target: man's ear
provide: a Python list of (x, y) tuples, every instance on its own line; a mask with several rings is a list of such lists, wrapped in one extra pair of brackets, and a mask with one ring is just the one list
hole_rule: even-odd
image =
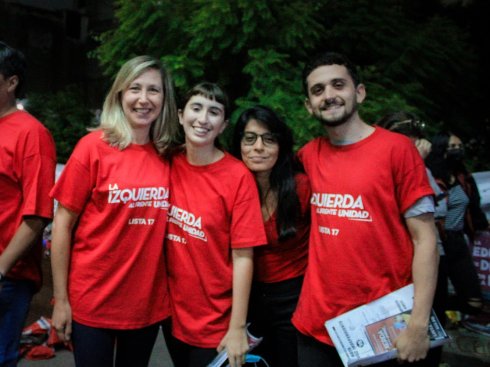
[(361, 104), (364, 100), (366, 97), (366, 89), (364, 84), (360, 83), (356, 88), (356, 99), (357, 103)]
[(7, 78), (7, 91), (10, 93), (15, 93), (15, 91), (19, 83), (19, 79), (17, 75), (14, 75)]
[(305, 107), (310, 115), (314, 114), (313, 113), (313, 111), (309, 98), (305, 98), (305, 99), (304, 103)]

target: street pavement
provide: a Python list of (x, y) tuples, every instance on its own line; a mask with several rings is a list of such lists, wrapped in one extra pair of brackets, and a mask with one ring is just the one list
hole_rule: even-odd
[[(69, 350), (58, 350), (54, 358), (47, 360), (31, 361), (23, 359), (19, 362), (18, 367), (75, 367), (73, 355)], [(152, 356), (150, 362), (149, 367), (173, 367), (168, 351), (166, 347), (162, 333), (160, 332), (153, 350)]]
[(445, 364), (441, 365), (445, 367), (490, 367), (490, 336), (471, 331), (460, 325), (456, 326), (450, 327), (446, 330), (452, 339), (444, 347), (442, 360)]
[[(451, 341), (444, 347), (441, 367), (490, 367), (490, 337), (486, 336), (467, 330), (464, 327), (460, 326), (453, 329), (449, 329), (448, 332), (451, 336)], [(19, 367), (75, 367), (72, 353), (66, 350), (59, 350), (54, 358), (48, 360), (38, 361), (30, 361), (23, 359), (19, 362)], [(162, 334), (160, 333), (154, 348), (149, 367), (173, 367), (168, 354)]]
[[(445, 345), (443, 351), (442, 363), (440, 367), (490, 367), (490, 324), (485, 334), (472, 331), (459, 324), (450, 324), (446, 329), (451, 338), (450, 342)], [(43, 270), (45, 279), (43, 288), (34, 298), (32, 303), (30, 313), (26, 325), (30, 325), (42, 316), (49, 318), (51, 317), (51, 307), (50, 302), (52, 295), (52, 288), (51, 273), (49, 263), (49, 258), (43, 259)], [(67, 350), (58, 350), (54, 358), (48, 360), (34, 361), (23, 359), (19, 362), (19, 367), (75, 367), (72, 353)], [(154, 348), (149, 367), (174, 367), (169, 356), (162, 333), (160, 332)], [(489, 304), (486, 310), (490, 310)]]

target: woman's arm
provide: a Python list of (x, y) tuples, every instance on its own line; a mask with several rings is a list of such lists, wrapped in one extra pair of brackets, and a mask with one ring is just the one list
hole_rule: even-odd
[(249, 349), (246, 331), (246, 323), (253, 268), (253, 248), (245, 248), (241, 249), (232, 249), (233, 271), (233, 284), (232, 309), (230, 322), (228, 330), (218, 347), (218, 352), (225, 348), (227, 350), (229, 362), (231, 367), (238, 367), (244, 364), (245, 354)]
[(52, 319), (53, 325), (59, 337), (62, 341), (70, 341), (72, 326), (71, 325), (72, 321), (71, 307), (69, 303), (67, 287), (69, 266), (71, 249), (71, 241), (73, 228), (78, 218), (78, 214), (60, 205), (59, 205), (53, 221), (51, 257), (52, 272), (53, 276), (54, 298), (55, 302)]

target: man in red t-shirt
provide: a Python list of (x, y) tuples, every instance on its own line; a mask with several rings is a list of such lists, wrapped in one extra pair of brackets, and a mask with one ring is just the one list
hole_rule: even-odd
[(0, 261), (0, 366), (15, 366), (18, 356), (19, 341), (32, 296), (41, 286), (41, 270), (40, 263), (42, 251), (42, 231), (52, 216), (52, 201), (48, 195), (54, 181), (54, 174), (56, 162), (54, 141), (46, 128), (27, 112), (17, 110), (16, 99), (21, 96), (24, 80), (25, 62), (22, 53), (0, 42)]
[[(328, 137), (317, 138), (301, 149), (299, 155), (311, 183), (311, 226), (308, 265), (300, 298), (292, 322), (299, 331), (298, 342), (299, 366), (343, 366), (324, 325), (325, 321), (413, 282), (415, 287), (414, 306), (408, 327), (396, 340), (399, 361), (415, 362), (424, 359), (429, 347), (428, 324), (436, 282), (438, 257), (435, 237), (433, 193), (428, 182), (423, 161), (408, 138), (367, 124), (360, 118), (357, 109), (366, 96), (365, 86), (359, 82), (355, 67), (341, 54), (325, 53), (309, 61), (302, 72), (306, 95), (305, 108), (325, 127)], [(391, 360), (385, 366), (399, 363)]]

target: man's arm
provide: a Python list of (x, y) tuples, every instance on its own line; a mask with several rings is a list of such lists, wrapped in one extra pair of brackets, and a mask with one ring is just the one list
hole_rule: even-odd
[(410, 319), (407, 328), (396, 340), (396, 347), (398, 351), (398, 360), (413, 362), (425, 358), (429, 347), (428, 327), (437, 280), (439, 254), (436, 245), (436, 230), (432, 213), (427, 213), (413, 217), (406, 218), (406, 223), (414, 245), (414, 253), (412, 267), (412, 274), (414, 286), (414, 304)]
[(45, 227), (49, 221), (48, 219), (36, 216), (25, 216), (23, 219), (16, 232), (4, 251), (0, 254), (0, 271), (4, 276), (15, 264), (31, 247), (42, 234)]

